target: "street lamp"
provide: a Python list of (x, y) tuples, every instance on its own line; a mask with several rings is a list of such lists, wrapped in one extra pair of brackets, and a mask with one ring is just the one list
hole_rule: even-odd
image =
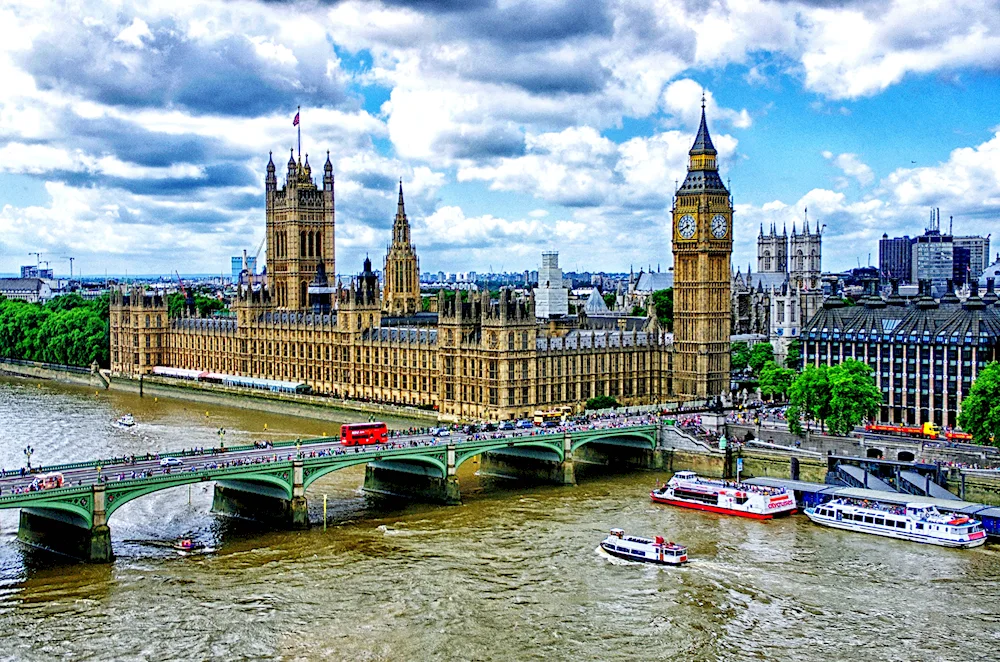
[(224, 449), (224, 437), (226, 433), (225, 429), (224, 428), (220, 428), (218, 432), (218, 433), (220, 440), (220, 449)]
[(23, 452), (26, 457), (27, 468), (30, 472), (31, 466), (31, 457), (35, 450), (30, 444), (25, 447)]

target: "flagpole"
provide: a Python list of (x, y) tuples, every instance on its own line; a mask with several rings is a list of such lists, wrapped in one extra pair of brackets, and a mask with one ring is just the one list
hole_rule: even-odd
[(297, 126), (298, 130), (298, 159), (301, 164), (301, 161), (301, 110), (301, 106), (297, 106), (297, 115), (299, 122)]

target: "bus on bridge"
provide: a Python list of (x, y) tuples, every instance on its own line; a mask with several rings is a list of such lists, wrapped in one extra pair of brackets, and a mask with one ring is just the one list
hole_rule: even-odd
[(387, 442), (388, 438), (388, 433), (386, 424), (382, 422), (374, 422), (370, 423), (354, 423), (341, 425), (341, 443), (346, 446), (377, 444), (382, 444)]

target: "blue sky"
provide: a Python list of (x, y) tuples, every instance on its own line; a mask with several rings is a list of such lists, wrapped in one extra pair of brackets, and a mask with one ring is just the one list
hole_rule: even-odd
[(302, 105), (303, 149), (318, 167), (329, 149), (336, 173), (338, 272), (356, 272), (366, 253), (381, 261), (395, 209), (395, 182), (402, 177), (422, 271), (536, 268), (541, 250), (558, 249), (565, 268), (614, 271), (670, 263), (669, 212), (674, 182), (682, 178), (705, 90), (710, 127), (737, 204), (733, 263), (743, 268), (754, 259), (758, 226), (800, 224), (806, 207), (812, 224), (825, 224), (824, 269), (842, 269), (876, 259), (880, 234), (919, 234), (932, 206), (955, 218), (955, 233), (991, 233), (1000, 219), (1000, 18), (995, 0), (906, 1), (666, 0), (420, 0), (297, 3), (213, 2), (184, 5), (164, 2), (0, 3), (0, 272), (13, 272), (37, 250), (64, 274), (71, 254), (84, 273), (227, 272), (230, 256), (255, 249), (264, 233), (263, 176), (269, 150), (282, 165), (296, 136), (290, 120)]

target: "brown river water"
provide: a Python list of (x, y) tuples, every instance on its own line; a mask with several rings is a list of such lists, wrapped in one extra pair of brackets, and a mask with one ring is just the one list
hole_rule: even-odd
[[(16, 542), (17, 511), (0, 511), (0, 660), (721, 660), (997, 660), (1000, 652), (1000, 544), (963, 552), (816, 527), (801, 516), (767, 523), (652, 505), (647, 492), (661, 473), (579, 473), (576, 488), (481, 484), (472, 461), (459, 470), (464, 504), (456, 507), (421, 505), (399, 506), (364, 497), (362, 466), (337, 472), (309, 487), (313, 529), (303, 532), (273, 532), (211, 514), (211, 485), (178, 488), (139, 499), (116, 511), (110, 522), (117, 561), (104, 567), (74, 564)], [(226, 443), (336, 433), (338, 423), (113, 393), (0, 377), (0, 466), (22, 466), (27, 442), (35, 448), (33, 462), (46, 464), (125, 453), (217, 444), (219, 427), (227, 429)], [(684, 568), (661, 568), (612, 560), (597, 551), (597, 544), (613, 526), (646, 536), (661, 533), (688, 546), (693, 561)], [(215, 551), (189, 557), (148, 543), (191, 536)], [(126, 411), (134, 414), (140, 425), (126, 432), (110, 424)], [(329, 496), (328, 529), (322, 529), (322, 494)]]

